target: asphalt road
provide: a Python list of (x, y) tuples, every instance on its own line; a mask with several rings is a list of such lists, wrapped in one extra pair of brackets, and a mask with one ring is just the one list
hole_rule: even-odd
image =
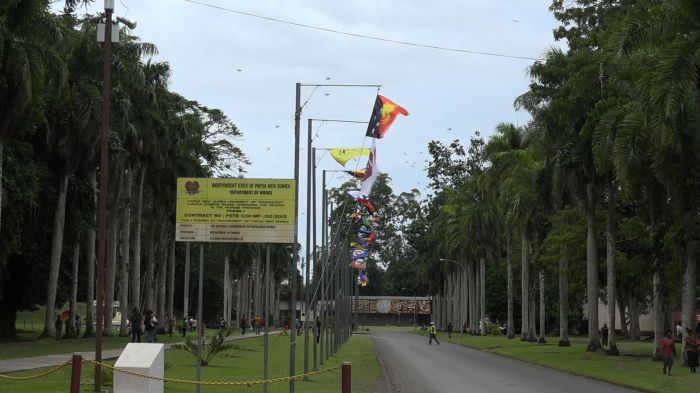
[(385, 331), (373, 334), (377, 350), (385, 365), (387, 376), (392, 386), (392, 392), (411, 393), (447, 392), (464, 393), (498, 392), (539, 393), (559, 393), (576, 392), (595, 393), (599, 392), (626, 393), (636, 391), (573, 375), (444, 341), (439, 345), (428, 345), (426, 337), (410, 333)]

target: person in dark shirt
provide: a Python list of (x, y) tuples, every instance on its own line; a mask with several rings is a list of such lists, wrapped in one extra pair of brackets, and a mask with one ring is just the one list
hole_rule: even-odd
[(129, 318), (129, 324), (131, 327), (131, 334), (132, 338), (131, 342), (133, 343), (137, 342), (141, 343), (141, 329), (142, 317), (139, 311), (139, 307), (134, 307), (131, 315)]

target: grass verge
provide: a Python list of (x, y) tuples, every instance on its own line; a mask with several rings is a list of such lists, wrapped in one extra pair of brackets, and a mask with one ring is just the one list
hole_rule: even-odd
[[(262, 337), (235, 341), (235, 348), (214, 358), (208, 367), (203, 368), (203, 381), (249, 381), (262, 379), (263, 355)], [(374, 392), (376, 385), (382, 381), (381, 369), (374, 353), (374, 345), (369, 335), (354, 335), (346, 345), (319, 368), (324, 369), (338, 365), (345, 361), (352, 361), (352, 379), (353, 391), (364, 392)], [(23, 393), (44, 392), (48, 393), (69, 391), (70, 368), (67, 367), (49, 376), (29, 381), (11, 382), (0, 380), (0, 391)], [(289, 338), (281, 335), (270, 336), (270, 379), (289, 375)], [(196, 364), (193, 356), (182, 351), (170, 350), (166, 352), (166, 377), (194, 380), (196, 373)], [(296, 381), (296, 392), (339, 392), (341, 384), (341, 375), (340, 370), (311, 377), (309, 381)], [(263, 390), (259, 384), (249, 386), (202, 386), (202, 392), (250, 392)], [(94, 368), (89, 364), (83, 364), (81, 392), (92, 392)], [(165, 392), (193, 392), (194, 385), (166, 383)], [(296, 374), (303, 374), (303, 340), (299, 340), (297, 344), (296, 363)], [(288, 392), (288, 381), (269, 384), (269, 393)], [(14, 376), (38, 374), (41, 370), (33, 370), (25, 372), (10, 374)], [(310, 368), (312, 367), (313, 345), (310, 349)]]

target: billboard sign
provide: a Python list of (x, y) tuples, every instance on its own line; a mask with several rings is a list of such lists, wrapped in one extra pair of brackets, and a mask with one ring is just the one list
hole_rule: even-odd
[(177, 178), (176, 241), (213, 242), (289, 243), (293, 243), (295, 215), (294, 205), (295, 187), (293, 179), (251, 179), (229, 178)]

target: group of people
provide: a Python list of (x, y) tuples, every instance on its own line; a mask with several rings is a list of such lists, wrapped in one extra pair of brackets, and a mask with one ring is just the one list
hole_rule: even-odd
[[(141, 342), (141, 335), (144, 334), (147, 343), (155, 343), (157, 340), (156, 332), (158, 324), (158, 320), (153, 314), (152, 310), (146, 310), (145, 314), (142, 315), (138, 307), (134, 307), (130, 316), (127, 327), (130, 328), (131, 336), (131, 343)], [(167, 326), (169, 327), (170, 333), (172, 336), (172, 321), (170, 321)]]
[[(696, 331), (690, 328), (686, 328), (685, 334), (681, 334), (683, 345), (683, 349), (686, 359), (686, 363), (692, 373), (697, 372), (698, 364), (698, 347), (700, 344), (700, 340)], [(662, 341), (663, 373), (670, 376), (672, 367), (676, 356), (676, 352), (675, 341), (672, 336), (672, 330), (668, 329)]]
[[(256, 335), (260, 335), (261, 332), (265, 325), (264, 319), (258, 314), (254, 318), (251, 322), (250, 325)], [(246, 317), (242, 316), (239, 321), (239, 327), (242, 335), (244, 335), (248, 327), (249, 327), (249, 323)]]
[[(55, 336), (57, 340), (62, 338), (63, 327), (64, 323), (61, 317), (61, 315), (57, 315), (54, 325), (55, 329)], [(75, 320), (74, 327), (76, 336), (79, 334), (82, 327), (81, 325), (82, 323), (79, 315), (76, 315)], [(66, 321), (65, 326), (66, 334), (68, 334), (68, 330), (69, 326), (68, 321)]]

